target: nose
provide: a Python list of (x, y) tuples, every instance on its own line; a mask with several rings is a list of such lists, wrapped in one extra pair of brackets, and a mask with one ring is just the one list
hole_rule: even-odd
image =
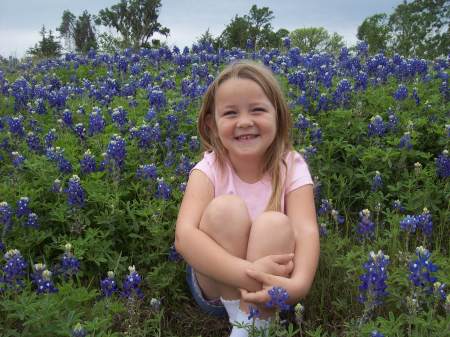
[(239, 115), (237, 126), (241, 128), (245, 128), (248, 127), (253, 126), (253, 122), (252, 117), (245, 113), (243, 113)]

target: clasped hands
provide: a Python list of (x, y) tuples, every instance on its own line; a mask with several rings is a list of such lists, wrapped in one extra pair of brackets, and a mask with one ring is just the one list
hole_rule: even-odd
[(293, 258), (295, 254), (291, 253), (290, 254), (272, 255), (266, 256), (253, 262), (250, 268), (246, 272), (248, 276), (262, 284), (262, 289), (257, 291), (251, 292), (245, 289), (240, 289), (241, 295), (241, 299), (248, 303), (262, 307), (268, 302), (270, 301), (270, 295), (268, 294), (268, 290), (275, 286), (284, 288), (288, 293), (291, 300), (291, 294), (296, 293), (294, 281), (289, 277), (294, 268)]

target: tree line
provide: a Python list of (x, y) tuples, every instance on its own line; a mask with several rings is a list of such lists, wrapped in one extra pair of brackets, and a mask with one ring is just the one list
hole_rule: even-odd
[[(59, 56), (64, 52), (76, 52), (86, 54), (90, 49), (112, 52), (126, 48), (159, 47), (164, 44), (159, 38), (154, 38), (155, 34), (167, 37), (171, 30), (157, 22), (162, 0), (120, 0), (120, 2), (108, 8), (104, 8), (94, 15), (85, 11), (77, 17), (67, 9), (63, 13), (60, 26), (56, 28), (59, 38), (51, 30), (47, 31), (43, 25), (40, 32), (41, 40), (33, 47), (28, 50), (29, 55), (39, 57), (50, 57)], [(441, 56), (447, 56), (450, 52), (450, 2), (446, 0), (416, 0), (409, 2), (405, 1), (396, 7), (392, 14), (379, 13), (366, 18), (357, 29), (357, 38), (361, 41), (365, 41), (371, 54), (382, 52), (389, 54), (397, 53), (409, 57), (417, 57), (430, 59)], [(271, 22), (275, 17), (271, 8), (253, 5), (247, 14), (242, 16), (235, 15), (221, 33), (215, 38), (208, 29), (197, 39), (196, 44), (209, 43), (215, 48), (228, 48), (237, 47), (249, 50), (263, 48), (281, 48), (286, 41), (285, 46), (297, 47), (304, 53), (315, 53), (326, 52), (336, 54), (345, 46), (344, 38), (336, 33), (331, 33), (322, 27), (313, 27), (301, 28), (290, 31), (283, 28), (275, 30)], [(115, 34), (105, 31), (106, 28), (115, 30)]]

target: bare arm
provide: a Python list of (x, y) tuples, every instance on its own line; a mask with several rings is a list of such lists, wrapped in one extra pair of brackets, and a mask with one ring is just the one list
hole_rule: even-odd
[(208, 177), (202, 172), (198, 170), (193, 170), (189, 178), (180, 208), (176, 225), (175, 238), (175, 245), (177, 250), (192, 267), (200, 272), (220, 282), (239, 288), (251, 289), (255, 291), (261, 288), (261, 283), (253, 279), (246, 274), (246, 270), (251, 266), (251, 263), (245, 260), (234, 256), (230, 254), (205, 233), (199, 229), (200, 220), (205, 209), (214, 197), (213, 186)]
[(289, 295), (293, 298), (298, 299), (305, 297), (309, 291), (315, 276), (319, 260), (320, 250), (320, 246), (319, 233), (314, 202), (313, 185), (305, 185), (291, 192), (287, 196), (287, 203), (286, 201), (287, 214), (291, 221), (295, 235), (295, 246), (294, 269), (290, 278), (299, 286), (293, 289), (294, 293)]

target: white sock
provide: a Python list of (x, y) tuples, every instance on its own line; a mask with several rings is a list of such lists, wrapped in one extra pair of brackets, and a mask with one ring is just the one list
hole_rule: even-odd
[(221, 297), (220, 298), (220, 299), (224, 306), (228, 314), (230, 323), (235, 321), (236, 319), (239, 307), (240, 301), (239, 299), (233, 300), (226, 300)]
[[(248, 314), (247, 314), (238, 308), (236, 319), (233, 323), (237, 323), (235, 322), (241, 323), (247, 325), (252, 325), (253, 321), (249, 319), (248, 318)], [(233, 328), (230, 337), (248, 337), (248, 332), (246, 329), (233, 326)], [(256, 318), (254, 323), (256, 329), (266, 331), (269, 325), (269, 321), (257, 318)]]

